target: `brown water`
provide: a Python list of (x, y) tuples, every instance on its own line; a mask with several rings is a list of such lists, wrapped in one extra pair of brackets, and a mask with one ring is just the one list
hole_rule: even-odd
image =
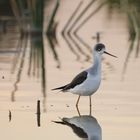
[[(0, 124), (1, 138), (6, 140), (13, 139), (28, 139), (32, 140), (43, 139), (41, 140), (50, 139), (52, 140), (59, 139), (65, 140), (66, 139), (76, 140), (81, 139), (74, 134), (68, 126), (57, 124), (51, 121), (61, 121), (60, 118), (66, 117), (70, 118), (78, 115), (75, 105), (78, 96), (68, 93), (58, 93), (50, 90), (53, 88), (64, 84), (72, 80), (75, 75), (84, 69), (90, 66), (91, 62), (85, 61), (85, 56), (80, 54), (80, 52), (75, 46), (74, 49), (80, 56), (80, 60), (76, 62), (76, 57), (70, 50), (67, 44), (60, 33), (70, 16), (78, 5), (80, 1), (69, 1), (67, 0), (62, 3), (56, 18), (59, 22), (57, 36), (60, 44), (56, 48), (61, 64), (61, 69), (56, 68), (57, 63), (54, 59), (45, 36), (44, 44), (45, 43), (47, 82), (47, 95), (45, 107), (43, 97), (40, 84), (41, 79), (33, 76), (28, 77), (27, 73), (29, 58), (30, 43), (28, 43), (24, 63), (24, 67), (20, 76), (20, 82), (17, 83), (18, 89), (14, 94), (14, 102), (11, 100), (12, 92), (15, 88), (14, 85), (18, 78), (19, 69), (18, 68), (22, 59), (17, 62), (17, 68), (13, 74), (11, 74), (11, 69), (13, 60), (15, 57), (15, 53), (1, 53), (0, 57), (0, 77), (1, 75), (0, 84)], [(101, 41), (107, 46), (107, 51), (119, 57), (116, 59), (106, 55), (104, 57), (102, 68), (103, 74), (102, 83), (100, 89), (93, 95), (92, 100), (93, 107), (92, 108), (92, 115), (97, 119), (102, 131), (102, 140), (125, 140), (140, 139), (140, 110), (139, 112), (140, 104), (139, 102), (140, 98), (140, 85), (139, 87), (140, 77), (139, 73), (140, 65), (140, 60), (135, 58), (135, 52), (133, 52), (129, 60), (127, 69), (122, 79), (123, 66), (128, 49), (128, 39), (126, 25), (124, 21), (123, 23), (124, 16), (115, 15), (112, 20), (107, 20), (105, 12), (106, 12), (105, 8), (92, 17), (81, 29), (77, 34), (92, 47), (97, 42), (91, 38), (99, 31), (101, 32)], [(79, 104), (79, 107), (81, 115), (89, 115), (88, 97), (82, 97)], [(41, 100), (41, 127), (37, 127), (36, 118), (36, 104), (37, 100)], [(6, 37), (8, 39), (9, 43), (6, 45), (14, 50), (16, 45), (9, 46), (10, 41), (12, 41), (12, 44), (17, 43), (16, 36), (9, 34), (6, 36), (1, 37), (3, 42)], [(79, 23), (97, 6), (96, 4), (91, 7)], [(88, 49), (81, 44), (82, 49), (87, 55), (92, 56)], [(87, 5), (89, 1), (84, 1), (79, 11)], [(9, 110), (11, 110), (12, 116), (10, 123), (9, 121)], [(43, 112), (44, 108), (44, 106), (47, 112)], [(22, 52), (18, 58), (22, 57)]]

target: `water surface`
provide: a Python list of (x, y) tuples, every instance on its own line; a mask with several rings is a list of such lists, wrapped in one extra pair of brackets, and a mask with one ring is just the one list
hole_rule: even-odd
[[(46, 85), (47, 89), (47, 94), (45, 99), (46, 103), (44, 105), (44, 98), (41, 87), (41, 76), (34, 76), (33, 72), (30, 77), (28, 74), (29, 60), (31, 45), (29, 40), (27, 40), (26, 52), (24, 55), (24, 46), (20, 49), (18, 49), (19, 35), (15, 27), (14, 32), (8, 33), (0, 37), (1, 46), (0, 51), (0, 111), (1, 117), (0, 122), (1, 138), (5, 139), (35, 139), (33, 140), (42, 139), (69, 139), (73, 140), (80, 139), (68, 126), (57, 124), (51, 121), (60, 121), (64, 117), (71, 118), (78, 115), (75, 106), (77, 96), (67, 93), (58, 93), (50, 90), (53, 88), (64, 84), (72, 80), (75, 75), (84, 69), (90, 66), (92, 61), (92, 53), (78, 40), (74, 38), (83, 51), (83, 54), (68, 36), (67, 37), (76, 53), (73, 53), (69, 47), (66, 41), (61, 34), (61, 32), (69, 18), (77, 7), (80, 1), (68, 1), (68, 0), (61, 3), (55, 20), (59, 22), (57, 29), (57, 38), (59, 42), (55, 47), (57, 51), (61, 65), (58, 69), (58, 60), (56, 62), (49, 46), (49, 42), (44, 34), (46, 73), (47, 73), (46, 77), (47, 81)], [(135, 58), (135, 54), (133, 51), (129, 60), (126, 72), (122, 76), (123, 67), (128, 49), (128, 45), (129, 47), (126, 25), (124, 21), (124, 17), (116, 14), (111, 21), (106, 18), (105, 8), (90, 18), (90, 20), (76, 33), (92, 48), (96, 42), (93, 38), (97, 32), (101, 32), (101, 41), (106, 45), (107, 51), (119, 57), (117, 59), (104, 55), (102, 70), (102, 83), (100, 89), (93, 95), (92, 100), (93, 107), (92, 112), (93, 117), (98, 121), (102, 131), (102, 140), (123, 140), (140, 139), (140, 110), (139, 112), (140, 105), (139, 101), (140, 97), (139, 93), (140, 89), (139, 83), (140, 81), (139, 71), (140, 67), (140, 60)], [(81, 115), (89, 115), (89, 102), (88, 97), (82, 97), (79, 104), (79, 108)], [(36, 116), (37, 100), (41, 100), (41, 127), (37, 127)], [(77, 23), (76, 28), (97, 6), (96, 2)], [(89, 1), (88, 1), (82, 3), (78, 12), (79, 14)], [(9, 123), (9, 110), (12, 112), (11, 120)], [(88, 55), (90, 61), (86, 61)], [(20, 67), (22, 63), (24, 63), (24, 67)], [(77, 61), (77, 55), (80, 56)], [(20, 50), (20, 54), (16, 52)], [(23, 45), (26, 42), (22, 42)]]

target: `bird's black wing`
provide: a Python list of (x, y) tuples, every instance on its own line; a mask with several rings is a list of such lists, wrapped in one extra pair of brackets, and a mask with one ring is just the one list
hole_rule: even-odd
[(86, 71), (82, 71), (84, 72), (79, 73), (70, 83), (64, 86), (63, 86), (53, 89), (54, 90), (62, 89), (62, 91), (66, 91), (70, 89), (75, 87), (75, 86), (80, 84), (86, 80), (87, 76), (88, 73)]
[(64, 89), (67, 85), (59, 87), (52, 89), (53, 90), (57, 90)]
[(55, 123), (69, 126), (70, 127), (71, 127), (74, 133), (81, 138), (88, 138), (88, 137), (87, 133), (81, 128), (82, 127), (76, 126), (76, 124), (73, 124), (69, 122), (67, 120), (66, 121), (64, 117), (62, 120), (63, 121), (52, 121)]

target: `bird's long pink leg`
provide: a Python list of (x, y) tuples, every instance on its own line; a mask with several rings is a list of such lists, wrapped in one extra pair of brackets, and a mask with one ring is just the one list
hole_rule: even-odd
[(90, 103), (89, 101), (90, 105), (89, 103), (90, 107), (90, 115), (92, 115), (92, 105), (91, 96), (89, 96), (89, 99)]
[(76, 104), (76, 108), (78, 112), (78, 113), (80, 117), (80, 112), (78, 106), (79, 101), (81, 96), (79, 94)]

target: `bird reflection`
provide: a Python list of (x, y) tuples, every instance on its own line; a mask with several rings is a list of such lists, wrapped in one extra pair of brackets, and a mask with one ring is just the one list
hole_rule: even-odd
[(73, 132), (82, 139), (87, 140), (102, 140), (102, 131), (100, 126), (98, 122), (95, 117), (94, 117), (90, 115), (83, 115), (79, 116), (75, 116), (71, 118), (65, 118), (65, 117), (60, 120), (62, 121), (52, 121), (59, 124), (66, 125), (72, 128)]

